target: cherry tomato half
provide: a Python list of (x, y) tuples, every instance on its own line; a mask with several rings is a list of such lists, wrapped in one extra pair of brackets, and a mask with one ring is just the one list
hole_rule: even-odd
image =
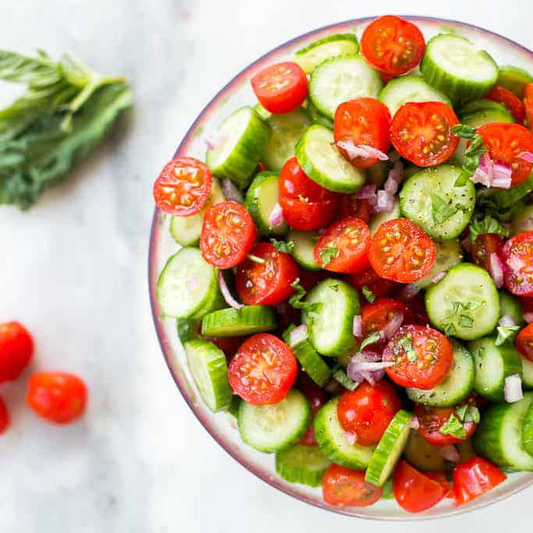
[(371, 446), (377, 444), (394, 416), (401, 409), (402, 404), (393, 386), (385, 381), (379, 381), (373, 386), (366, 382), (361, 383), (354, 391), (345, 391), (338, 402), (337, 414), (343, 430), (355, 433), (357, 443), (364, 446)]
[(349, 281), (351, 285), (357, 289), (362, 290), (364, 286), (373, 293), (377, 298), (385, 296), (391, 292), (396, 285), (394, 282), (385, 279), (381, 277), (370, 267), (362, 272), (350, 275)]
[(504, 276), (506, 288), (512, 293), (518, 296), (533, 296), (533, 231), (525, 231), (517, 234), (508, 240), (504, 246), (502, 251), (504, 262), (507, 267), (504, 272)]
[(433, 388), (446, 376), (451, 368), (453, 359), (453, 350), (450, 341), (440, 332), (431, 328), (417, 325), (403, 325), (388, 343), (383, 352), (383, 361), (394, 362), (394, 366), (388, 367), (386, 372), (392, 381), (403, 387), (414, 387), (426, 390)]
[(524, 105), (525, 113), (524, 124), (531, 132), (533, 129), (533, 83), (526, 83), (523, 88), (522, 97)]
[(234, 201), (227, 201), (213, 205), (205, 212), (200, 241), (200, 249), (205, 260), (212, 265), (221, 269), (231, 268), (239, 264), (251, 250), (257, 237), (257, 231), (251, 215), (243, 206)]
[(364, 481), (365, 471), (354, 470), (333, 464), (326, 471), (323, 478), (322, 485), (323, 497), (326, 502), (332, 505), (351, 507), (364, 507), (372, 505), (378, 501), (382, 495), (382, 489)]
[(472, 249), (472, 259), (474, 263), (480, 266), (489, 272), (491, 272), (491, 257), (494, 253), (501, 257), (504, 240), (502, 236), (498, 234), (481, 234), (476, 237)]
[[(391, 115), (386, 105), (374, 98), (357, 98), (340, 104), (336, 110), (334, 120), (334, 138), (336, 143), (350, 143), (355, 146), (362, 145), (374, 148), (386, 153), (390, 147), (390, 130)], [(360, 168), (367, 168), (375, 164), (379, 160), (374, 157), (363, 158), (359, 157), (351, 158), (347, 150), (337, 144), (339, 151), (352, 164)]]
[(454, 499), (453, 491), (453, 487), (452, 483), (448, 481), (444, 472), (440, 471), (435, 471), (433, 472), (425, 472), (424, 475), (434, 481), (435, 481), (441, 485), (445, 491), (445, 498), (449, 498)]
[(452, 415), (458, 416), (455, 408), (433, 408), (420, 405), (416, 405), (415, 412), (420, 424), (419, 432), (424, 439), (430, 444), (437, 446), (449, 445), (463, 442), (474, 434), (477, 428), (477, 424), (473, 422), (467, 422), (463, 423), (465, 430), (466, 436), (464, 440), (448, 434), (444, 434), (440, 432), (441, 427), (447, 423)]
[(408, 308), (404, 303), (396, 300), (386, 298), (382, 298), (376, 300), (373, 304), (367, 303), (363, 304), (361, 310), (363, 338), (368, 336), (377, 331), (383, 331), (393, 318), (401, 314), (404, 318), (408, 316)]
[(0, 325), (0, 382), (11, 381), (16, 380), (28, 364), (32, 356), (34, 347), (33, 339), (24, 326), (17, 322), (9, 322)]
[(459, 143), (459, 138), (452, 131), (452, 127), (460, 122), (451, 107), (441, 102), (410, 102), (401, 106), (394, 116), (391, 126), (391, 142), (400, 155), (420, 167), (433, 167), (445, 162), (452, 157)]
[(455, 503), (458, 507), (480, 496), (497, 486), (508, 478), (501, 470), (491, 463), (484, 459), (476, 456), (463, 463), (456, 466), (453, 475), (453, 486)]
[(263, 107), (272, 113), (279, 114), (287, 113), (301, 106), (308, 95), (308, 82), (305, 73), (299, 65), (293, 62), (284, 62), (269, 66), (262, 70), (253, 77), (251, 81), (252, 87), (256, 96)]
[(77, 375), (61, 372), (43, 372), (32, 375), (29, 381), (26, 403), (34, 412), (47, 421), (59, 424), (69, 423), (79, 418), (84, 412), (86, 408), (88, 392), (85, 384)]
[(486, 97), (488, 99), (503, 105), (511, 112), (517, 123), (522, 124), (525, 118), (525, 107), (521, 100), (510, 90), (500, 86), (494, 86)]
[(518, 350), (524, 357), (533, 362), (533, 322), (531, 322), (520, 331), (517, 337), (516, 342), (516, 346)]
[(382, 223), (372, 238), (369, 250), (369, 260), (376, 273), (383, 278), (402, 283), (409, 283), (421, 279), (431, 271), (436, 257), (436, 245), (414, 222), (404, 218), (390, 220)]
[(153, 193), (157, 207), (163, 211), (175, 216), (188, 216), (199, 212), (206, 202), (212, 187), (212, 174), (208, 166), (197, 159), (189, 157), (179, 157), (169, 162), (164, 168), (154, 184)]
[(348, 217), (358, 218), (368, 224), (370, 220), (372, 212), (372, 208), (370, 202), (366, 199), (358, 199), (356, 194), (340, 194), (337, 212), (337, 220)]
[(327, 397), (324, 391), (315, 383), (311, 379), (307, 374), (301, 374), (298, 378), (297, 387), (306, 397), (310, 402), (312, 413), (312, 417), (310, 425), (300, 440), (298, 444), (310, 446), (317, 446), (317, 442), (315, 436), (313, 420), (317, 413), (326, 402), (327, 401)]
[(232, 360), (229, 366), (229, 381), (233, 391), (250, 404), (257, 405), (275, 404), (282, 400), (290, 390), (297, 376), (297, 364), (296, 359), (290, 347), (274, 335), (263, 333), (248, 338), (242, 345)]
[(272, 244), (263, 242), (258, 244), (244, 261), (238, 265), (236, 276), (236, 290), (243, 303), (250, 305), (275, 305), (282, 302), (295, 292), (291, 285), (299, 276), (299, 269), (297, 264), (289, 254), (277, 251)]
[(425, 51), (425, 39), (419, 28), (412, 23), (398, 17), (389, 15), (381, 17), (369, 24), (363, 33), (361, 41), (362, 53), (367, 61), (381, 71), (389, 75), (398, 76), (409, 72), (419, 64)]
[(2, 398), (0, 398), (0, 434), (4, 433), (8, 428), (10, 424), (10, 420), (9, 413), (5, 404)]
[(528, 152), (533, 153), (533, 134), (526, 128), (518, 124), (492, 123), (482, 126), (477, 129), (477, 133), (483, 138), (483, 142), (487, 149), (489, 155), (494, 162), (502, 163), (512, 168), (512, 187), (519, 185), (528, 179), (532, 171), (533, 165), (519, 156), (524, 152)]

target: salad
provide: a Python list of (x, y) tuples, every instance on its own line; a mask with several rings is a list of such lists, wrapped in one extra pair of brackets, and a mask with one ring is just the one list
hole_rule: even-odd
[(334, 34), (296, 51), (294, 60), (267, 66), (250, 79), (258, 103), (235, 110), (208, 139), (205, 161), (182, 155), (167, 163), (153, 186), (156, 205), (169, 216), (171, 234), (180, 247), (161, 271), (156, 289), (160, 313), (175, 322), (197, 390), (210, 410), (235, 416), (242, 441), (257, 451), (274, 454), (277, 474), (287, 481), (322, 488), (323, 500), (332, 505), (362, 507), (392, 496), (406, 512), (422, 512), (451, 497), (458, 507), (494, 489), (513, 471), (533, 471), (533, 93), (533, 76), (517, 67), (497, 65), (490, 55), (460, 35), (442, 33), (427, 42), (417, 25), (392, 15), (371, 21), (358, 41), (356, 34)]

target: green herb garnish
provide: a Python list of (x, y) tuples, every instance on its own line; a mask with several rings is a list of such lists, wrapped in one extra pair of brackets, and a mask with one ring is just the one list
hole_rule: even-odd
[(480, 413), (478, 408), (474, 406), (466, 404), (463, 404), (456, 409), (457, 416), (461, 422), (465, 423), (469, 422), (480, 423)]
[(321, 250), (320, 254), (322, 266), (323, 267), (327, 266), (331, 261), (337, 257), (338, 253), (338, 251), (336, 247), (326, 247)]
[(470, 141), (470, 145), (466, 148), (464, 156), (465, 161), (462, 168), (462, 172), (457, 179), (455, 183), (456, 188), (464, 186), (473, 175), (478, 167), (481, 157), (487, 150), (483, 143), (483, 139), (481, 135), (478, 134), (474, 128), (461, 124), (459, 124), (452, 127), (453, 133), (457, 136)]
[(294, 241), (280, 241), (273, 238), (270, 240), (275, 249), (280, 252), (287, 253), (291, 254), (292, 253), (294, 249), (295, 243)]
[(498, 234), (508, 238), (510, 233), (509, 229), (504, 226), (495, 218), (488, 214), (481, 219), (475, 219), (470, 223), (469, 230), (469, 240), (473, 243), (479, 235), (488, 234)]
[(369, 303), (373, 304), (375, 301), (376, 297), (374, 293), (366, 286), (363, 286), (362, 288), (362, 292), (365, 298)]
[(437, 194), (435, 193), (431, 193), (432, 217), (435, 224), (442, 224), (445, 222), (459, 211), (458, 207), (452, 205), (446, 200)]
[(366, 347), (369, 345), (373, 344), (381, 339), (382, 335), (379, 331), (377, 331), (368, 336), (363, 340), (359, 349), (361, 351)]
[(459, 439), (466, 439), (467, 436), (466, 431), (463, 425), (459, 419), (455, 414), (451, 414), (449, 418), (446, 423), (441, 426), (439, 430), (441, 434), (445, 435), (449, 435)]
[(312, 304), (302, 301), (306, 295), (306, 291), (300, 283), (300, 279), (296, 278), (290, 286), (295, 290), (295, 293), (290, 297), (288, 302), (291, 307), (305, 311), (308, 315), (307, 324), (311, 325), (314, 315), (319, 312), (323, 304), (320, 302), (316, 302)]
[(414, 350), (412, 342), (410, 338), (406, 337), (403, 337), (398, 340), (400, 346), (405, 352), (410, 363), (415, 363), (418, 359), (418, 353)]
[(346, 373), (342, 368), (338, 367), (337, 369), (334, 369), (333, 376), (340, 384), (348, 390), (351, 391), (355, 390), (360, 383), (354, 381), (348, 377)]
[(513, 339), (515, 335), (521, 328), (520, 326), (497, 326), (497, 332), (498, 334), (494, 344), (497, 346), (501, 346), (506, 342)]

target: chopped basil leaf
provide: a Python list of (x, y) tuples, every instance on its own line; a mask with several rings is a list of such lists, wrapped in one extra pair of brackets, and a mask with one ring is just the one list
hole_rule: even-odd
[(466, 439), (467, 436), (466, 431), (463, 425), (459, 419), (455, 414), (451, 414), (447, 422), (440, 427), (440, 433), (444, 435), (449, 435), (459, 439)]
[(279, 241), (275, 239), (271, 239), (271, 242), (275, 249), (280, 252), (287, 253), (292, 253), (294, 249), (295, 243), (294, 241)]
[(300, 279), (296, 278), (290, 286), (296, 291), (289, 299), (288, 304), (295, 309), (300, 309), (306, 311), (308, 314), (307, 324), (310, 326), (313, 320), (313, 315), (319, 312), (322, 306), (322, 302), (316, 302), (312, 304), (302, 301), (302, 300), (306, 295), (306, 291), (300, 283)]
[(416, 351), (414, 350), (411, 339), (407, 337), (403, 337), (398, 340), (399, 344), (406, 353), (409, 362), (413, 363), (417, 361), (418, 360), (418, 356)]
[(468, 328), (472, 328), (474, 323), (474, 321), (471, 317), (467, 315), (461, 314), (459, 318), (459, 325), (462, 327)]
[(339, 288), (339, 284), (337, 283), (333, 283), (329, 288), (335, 292), (338, 292)]
[(456, 214), (459, 209), (455, 206), (450, 205), (449, 202), (437, 194), (432, 192), (431, 196), (432, 208), (432, 217), (435, 224), (442, 224), (454, 215)]
[(457, 331), (456, 330), (455, 324), (454, 326), (453, 322), (448, 322), (444, 324), (444, 332), (447, 336), (451, 336), (456, 335)]
[(465, 423), (469, 422), (480, 423), (480, 416), (479, 409), (473, 405), (464, 404), (459, 407), (455, 410), (460, 421)]
[(462, 168), (462, 172), (457, 179), (454, 185), (457, 187), (461, 187), (465, 185), (478, 168), (481, 156), (486, 152), (486, 148), (483, 144), (483, 138), (477, 133), (475, 129), (462, 124), (459, 124), (452, 127), (452, 131), (458, 136), (471, 142), (465, 151), (464, 158), (464, 164)]
[(475, 219), (470, 223), (469, 230), (469, 240), (473, 243), (479, 235), (488, 234), (498, 234), (508, 238), (510, 233), (509, 229), (504, 226), (495, 218), (488, 214), (482, 219)]
[(328, 265), (331, 261), (337, 257), (338, 251), (336, 247), (327, 247), (323, 249), (322, 249), (320, 253), (321, 260), (322, 264), (322, 268)]
[(497, 332), (498, 334), (495, 343), (496, 346), (500, 346), (509, 340), (512, 340), (514, 337), (516, 332), (517, 332), (522, 328), (519, 326), (497, 326)]
[(376, 331), (369, 336), (365, 338), (361, 344), (360, 349), (361, 352), (365, 347), (374, 343), (380, 340), (382, 336), (380, 332)]
[(376, 297), (374, 293), (366, 286), (363, 286), (362, 288), (362, 292), (366, 300), (371, 304), (375, 302)]

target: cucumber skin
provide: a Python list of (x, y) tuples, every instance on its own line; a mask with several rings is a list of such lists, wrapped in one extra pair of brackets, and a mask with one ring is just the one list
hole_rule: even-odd
[(527, 453), (533, 456), (533, 402), (529, 408), (524, 418), (524, 422), (522, 430), (522, 442), (523, 446)]
[[(310, 245), (312, 243), (312, 239), (315, 238), (317, 242), (320, 236), (317, 232), (311, 231), (304, 231), (291, 229), (288, 234), (287, 241), (293, 241), (295, 244), (291, 254), (292, 256), (300, 266), (307, 270), (314, 271), (320, 271), (322, 269), (316, 262), (312, 253), (314, 246), (311, 249), (311, 257), (306, 257), (305, 251), (299, 250), (307, 244), (301, 242), (305, 239), (311, 239)], [(308, 260), (312, 258), (312, 262)]]
[[(276, 473), (285, 480), (291, 483), (297, 483), (315, 487), (321, 486), (323, 477), (325, 472), (331, 463), (324, 455), (323, 458), (323, 464), (316, 468), (318, 461), (322, 460), (322, 452), (318, 447), (314, 446), (295, 445), (294, 447), (288, 448), (276, 453), (275, 462)], [(316, 462), (303, 466), (299, 466), (291, 463), (291, 453), (301, 453), (302, 455), (311, 454), (311, 461)], [(313, 465), (315, 468), (309, 468)]]
[[(206, 314), (203, 318), (201, 332), (203, 336), (220, 337), (229, 337), (256, 334), (257, 333), (274, 331), (277, 326), (277, 322), (276, 315), (272, 307), (265, 306), (245, 306), (239, 309), (228, 308)], [(217, 330), (220, 326), (220, 321), (224, 321), (224, 328), (237, 328), (230, 333)], [(252, 326), (251, 330), (244, 330), (248, 326)], [(257, 319), (261, 317), (261, 322)]]
[[(350, 55), (359, 53), (359, 45), (357, 37), (355, 34), (349, 34), (345, 33), (343, 34), (337, 34), (331, 35), (313, 42), (303, 48), (297, 50), (295, 54), (296, 56), (295, 60), (308, 75), (318, 66), (318, 64), (310, 68), (304, 57), (308, 52), (318, 47), (332, 42), (343, 41), (348, 41), (354, 45), (355, 45)], [(326, 60), (341, 55), (345, 55), (349, 52), (343, 52), (345, 53), (331, 55), (323, 60)], [(300, 63), (301, 59), (305, 60)]]
[(512, 91), (517, 96), (521, 99), (523, 88), (526, 83), (533, 83), (533, 76), (522, 68), (509, 65), (499, 66), (498, 86), (499, 85)]

